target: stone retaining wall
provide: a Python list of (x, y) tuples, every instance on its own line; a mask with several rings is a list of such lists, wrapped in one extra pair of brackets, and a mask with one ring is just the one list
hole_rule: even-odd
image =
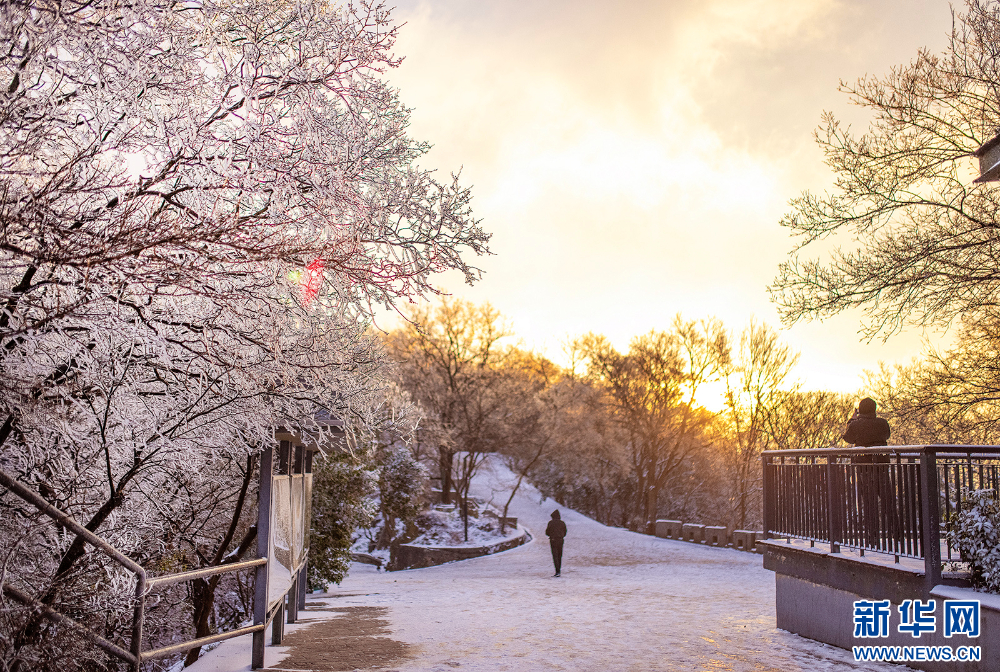
[(508, 550), (522, 545), (532, 538), (523, 528), (519, 528), (519, 534), (512, 538), (486, 546), (468, 547), (421, 546), (412, 544), (402, 544), (398, 546), (389, 565), (389, 571), (421, 568), (434, 566), (460, 560), (470, 559)]
[(724, 526), (705, 526), (703, 531), (705, 544), (715, 546), (728, 546), (728, 528)]
[[(906, 665), (930, 672), (993, 672), (1000, 669), (1000, 596), (976, 592), (964, 587), (941, 584), (928, 589), (923, 571), (830, 552), (820, 548), (801, 548), (772, 540), (761, 541), (757, 545), (765, 550), (763, 567), (775, 572), (776, 626), (783, 630), (849, 650), (854, 646), (923, 647), (981, 646), (982, 660), (934, 662), (926, 659), (909, 661)], [(959, 634), (944, 638), (944, 600), (974, 600), (980, 602), (980, 633), (974, 638)], [(854, 617), (855, 601), (889, 600), (888, 635), (884, 637), (855, 637), (856, 629)], [(898, 609), (907, 599), (925, 602), (935, 599), (934, 628), (915, 638), (911, 633), (898, 631), (901, 617)], [(960, 584), (959, 579), (943, 579)]]

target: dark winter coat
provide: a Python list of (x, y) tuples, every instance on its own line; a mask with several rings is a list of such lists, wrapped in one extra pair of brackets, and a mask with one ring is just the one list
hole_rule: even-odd
[(888, 422), (883, 418), (877, 417), (873, 414), (857, 414), (849, 423), (846, 431), (843, 436), (844, 440), (856, 447), (885, 446), (891, 432)]
[(565, 522), (562, 521), (557, 512), (555, 512), (552, 518), (549, 522), (546, 529), (545, 534), (550, 537), (551, 542), (557, 540), (561, 542), (565, 537), (567, 533), (567, 528)]
[[(857, 414), (849, 423), (843, 439), (857, 447), (886, 446), (891, 431), (888, 423), (885, 419), (877, 417), (873, 414)], [(859, 464), (878, 464), (887, 463), (891, 460), (888, 455), (879, 453), (852, 457), (852, 463)]]

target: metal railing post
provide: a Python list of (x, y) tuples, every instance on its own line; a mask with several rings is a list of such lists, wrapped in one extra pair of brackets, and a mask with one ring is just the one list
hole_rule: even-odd
[(305, 609), (308, 578), (308, 562), (305, 562), (302, 567), (299, 574), (299, 597), (298, 595), (300, 609)]
[[(265, 626), (267, 619), (268, 602), (269, 550), (270, 532), (273, 448), (269, 446), (263, 449), (260, 456), (260, 474), (258, 503), (257, 546), (258, 558), (268, 558), (268, 563), (256, 567), (254, 601), (254, 625)], [(251, 669), (258, 669), (264, 666), (265, 638), (265, 628), (253, 633)]]
[(280, 645), (283, 639), (285, 619), (285, 596), (283, 595), (280, 599), (277, 609), (272, 621), (272, 632), (271, 645)]
[(842, 535), (841, 524), (841, 514), (842, 502), (840, 482), (833, 456), (828, 456), (826, 469), (827, 487), (828, 528), (831, 553), (840, 553), (839, 541)]
[(297, 571), (293, 577), (292, 584), (287, 593), (287, 623), (294, 624), (298, 618), (298, 585), (300, 578)]
[(936, 451), (932, 448), (926, 447), (921, 451), (919, 468), (921, 527), (921, 550), (924, 557), (926, 586), (928, 591), (940, 583), (941, 573), (939, 496), (936, 460)]
[(133, 623), (131, 643), (131, 652), (135, 659), (132, 665), (132, 672), (140, 672), (142, 657), (142, 641), (144, 625), (144, 614), (146, 583), (146, 578), (145, 573), (138, 573), (136, 576), (136, 590), (135, 595), (136, 603), (134, 609)]
[(770, 463), (770, 456), (762, 455), (762, 482), (764, 499), (763, 514), (763, 531), (765, 540), (771, 538), (771, 532), (774, 527), (778, 495), (774, 490), (774, 484), (771, 471), (777, 467)]

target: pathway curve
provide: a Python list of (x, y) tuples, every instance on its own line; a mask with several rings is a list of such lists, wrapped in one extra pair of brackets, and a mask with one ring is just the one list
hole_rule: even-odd
[[(388, 573), (357, 564), (343, 584), (312, 600), (310, 616), (338, 617), (296, 627), (287, 648), (269, 648), (268, 665), (275, 669), (331, 670), (383, 669), (407, 672), (467, 670), (484, 672), (565, 670), (574, 672), (651, 671), (780, 671), (903, 670), (899, 665), (855, 664), (850, 653), (781, 631), (774, 626), (774, 574), (763, 569), (760, 555), (660, 539), (602, 525), (560, 506), (568, 530), (561, 578), (554, 578), (548, 546), (543, 530), (556, 503), (539, 501), (538, 493), (528, 486), (515, 500), (510, 509), (536, 538), (525, 546), (495, 555), (431, 568)], [(492, 473), (479, 480), (479, 495), (501, 500), (500, 475)], [(359, 608), (369, 620), (368, 637), (353, 637)], [(191, 668), (191, 672), (235, 671), (205, 659), (206, 666)], [(851, 618), (851, 614), (830, 614), (829, 618)], [(245, 649), (240, 652), (241, 666), (246, 660)], [(372, 656), (360, 655), (368, 646)]]

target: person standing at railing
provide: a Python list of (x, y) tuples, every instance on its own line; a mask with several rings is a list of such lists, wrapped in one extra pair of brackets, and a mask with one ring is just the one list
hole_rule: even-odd
[[(890, 427), (886, 419), (877, 417), (877, 405), (875, 400), (866, 397), (859, 402), (858, 406), (849, 422), (843, 439), (856, 447), (886, 446), (891, 433)], [(888, 456), (885, 454), (885, 462), (888, 462)]]
[[(852, 465), (856, 465), (858, 500), (867, 547), (879, 548), (879, 539), (885, 538), (889, 547), (898, 535), (898, 520), (895, 495), (889, 473), (890, 458), (888, 453), (876, 453), (852, 457)], [(860, 401), (854, 414), (848, 423), (843, 439), (856, 447), (886, 446), (892, 430), (887, 420), (877, 417), (877, 405), (875, 400), (866, 397)], [(888, 551), (894, 550), (887, 547), (882, 549)]]

